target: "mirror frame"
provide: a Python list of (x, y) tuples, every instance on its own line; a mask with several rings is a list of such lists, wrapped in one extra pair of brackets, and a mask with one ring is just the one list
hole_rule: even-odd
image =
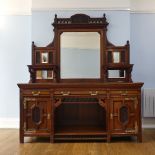
[[(30, 77), (30, 81), (35, 82), (37, 82), (36, 77), (36, 70), (41, 68), (43, 69), (45, 68), (49, 70), (53, 69), (53, 78), (52, 82), (60, 82), (65, 83), (72, 82), (76, 83), (81, 82), (97, 82), (101, 83), (108, 82), (132, 82), (131, 74), (133, 66), (133, 64), (130, 64), (130, 47), (129, 42), (128, 40), (124, 46), (116, 46), (109, 42), (106, 35), (107, 31), (108, 22), (106, 20), (105, 13), (102, 17), (98, 18), (91, 17), (87, 15), (83, 14), (76, 14), (68, 18), (57, 18), (57, 15), (55, 15), (53, 26), (54, 27), (53, 32), (54, 30), (54, 38), (52, 42), (45, 47), (37, 47), (32, 41), (32, 65), (28, 65), (29, 71), (31, 76)], [(61, 79), (60, 76), (60, 46), (60, 42), (61, 34), (64, 32), (98, 32), (100, 35), (100, 78), (98, 79), (85, 78), (83, 79)], [(53, 60), (52, 61), (49, 65), (49, 63), (45, 64), (36, 64), (37, 56), (37, 51), (43, 52), (43, 49), (50, 50), (52, 54), (52, 59), (51, 57), (49, 58)], [(115, 52), (113, 51), (117, 50), (120, 52), (124, 52), (123, 58), (125, 59), (119, 63), (108, 62), (108, 51), (110, 51)], [(113, 78), (109, 79), (108, 76), (108, 69), (116, 70), (117, 69), (121, 69), (125, 70), (126, 74), (125, 78)], [(44, 82), (43, 79), (42, 82)]]
[[(91, 18), (90, 16), (83, 14), (76, 14), (68, 18), (57, 18), (57, 15), (55, 15), (55, 19), (53, 24), (54, 28), (55, 37), (54, 38), (54, 42), (57, 50), (56, 57), (56, 63), (59, 69), (59, 73), (58, 78), (60, 82), (80, 82), (85, 81), (89, 82), (93, 81), (97, 82), (98, 81), (104, 81), (105, 77), (106, 79), (104, 68), (102, 67), (106, 65), (105, 53), (107, 42), (108, 44), (106, 33), (108, 24), (106, 20), (105, 14), (100, 18)], [(61, 73), (60, 66), (60, 57), (61, 49), (60, 44), (61, 34), (64, 32), (98, 32), (100, 35), (100, 78), (98, 79), (93, 79), (89, 78), (81, 79), (76, 78), (72, 79), (61, 79), (60, 76), (60, 71)]]

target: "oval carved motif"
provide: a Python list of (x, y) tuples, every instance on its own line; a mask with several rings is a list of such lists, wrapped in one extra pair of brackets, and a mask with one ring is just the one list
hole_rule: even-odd
[(122, 106), (119, 111), (119, 119), (122, 124), (126, 124), (127, 123), (129, 119), (128, 112), (128, 108), (126, 106)]
[(39, 107), (35, 106), (32, 110), (32, 121), (37, 124), (41, 121), (41, 109)]

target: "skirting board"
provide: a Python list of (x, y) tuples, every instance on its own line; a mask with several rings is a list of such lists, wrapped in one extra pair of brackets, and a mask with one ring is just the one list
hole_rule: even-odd
[(146, 117), (142, 119), (142, 128), (155, 128), (155, 118), (151, 117), (153, 118), (146, 118)]
[(19, 118), (0, 118), (0, 128), (19, 128)]
[[(0, 118), (0, 128), (17, 128), (18, 130), (19, 126), (19, 118)], [(142, 124), (142, 128), (155, 128), (155, 123), (151, 122), (153, 123), (147, 123), (142, 121), (143, 123)]]
[(142, 128), (146, 129), (149, 128), (154, 129), (155, 128), (155, 124), (142, 124)]

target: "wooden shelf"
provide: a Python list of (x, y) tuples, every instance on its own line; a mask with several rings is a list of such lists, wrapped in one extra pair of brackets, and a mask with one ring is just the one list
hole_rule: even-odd
[(55, 132), (55, 135), (106, 135), (107, 133), (104, 128), (104, 127), (87, 126), (73, 126), (75, 127), (71, 126), (60, 126), (62, 127), (58, 127)]
[(63, 102), (63, 104), (98, 104), (98, 102)]

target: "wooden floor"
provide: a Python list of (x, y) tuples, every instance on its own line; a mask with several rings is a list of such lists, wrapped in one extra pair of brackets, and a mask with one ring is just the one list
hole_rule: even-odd
[(65, 142), (50, 144), (52, 143), (49, 143), (48, 139), (34, 139), (26, 138), (26, 143), (22, 144), (19, 143), (19, 137), (18, 130), (16, 129), (0, 129), (0, 155), (155, 155), (155, 129), (147, 129), (143, 130), (143, 142), (141, 143), (137, 143), (134, 139), (124, 138), (114, 139), (112, 143), (101, 142), (95, 143), (97, 142), (87, 142), (69, 143)]

